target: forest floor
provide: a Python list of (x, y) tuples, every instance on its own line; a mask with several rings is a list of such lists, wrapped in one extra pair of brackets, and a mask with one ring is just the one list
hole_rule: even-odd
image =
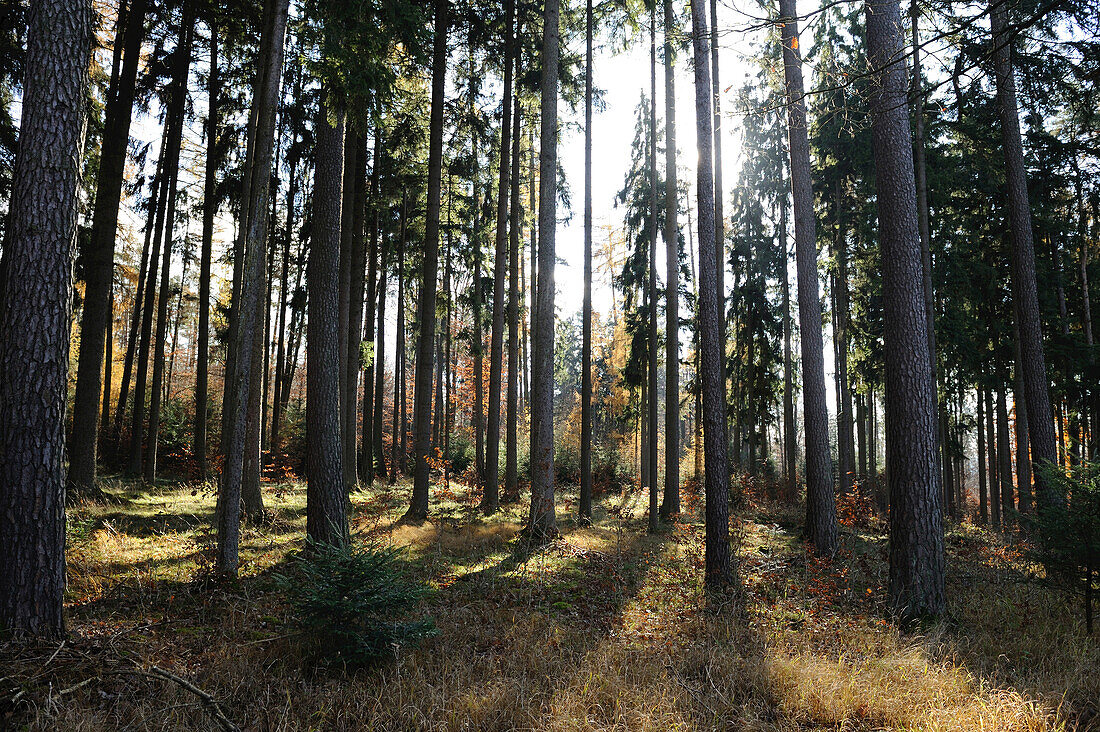
[(409, 571), (433, 589), (417, 613), (434, 618), (440, 634), (381, 668), (353, 673), (312, 665), (274, 578), (304, 541), (305, 485), (265, 485), (269, 521), (243, 529), (241, 579), (234, 584), (216, 583), (210, 567), (214, 494), (203, 485), (167, 482), (146, 486), (116, 481), (109, 485), (114, 501), (77, 507), (69, 515), (67, 619), (71, 636), (62, 644), (0, 645), (0, 729), (85, 730), (208, 730), (231, 724), (246, 730), (863, 730), (896, 729), (993, 730), (1100, 729), (1100, 642), (1084, 637), (1078, 608), (1069, 598), (1029, 579), (1022, 559), (990, 533), (965, 524), (949, 529), (949, 620), (920, 632), (903, 632), (884, 619), (887, 546), (881, 525), (843, 526), (841, 548), (833, 559), (816, 559), (797, 538), (798, 512), (766, 505), (746, 507), (738, 516), (740, 599), (718, 608), (706, 604), (701, 584), (703, 547), (699, 500), (688, 494), (682, 523), (645, 534), (645, 495), (601, 495), (592, 527), (573, 522), (575, 491), (558, 495), (562, 539), (533, 550), (519, 537), (526, 505), (510, 505), (490, 519), (476, 513), (476, 498), (465, 486), (433, 491), (432, 519), (420, 526), (398, 524), (409, 486), (380, 486), (353, 494), (352, 532), (357, 542), (405, 547)]

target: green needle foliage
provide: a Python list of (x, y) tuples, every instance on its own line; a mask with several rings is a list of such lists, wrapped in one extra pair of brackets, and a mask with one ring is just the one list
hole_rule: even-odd
[(1027, 516), (1034, 529), (1037, 559), (1047, 568), (1048, 577), (1061, 584), (1069, 593), (1081, 596), (1085, 615), (1086, 633), (1091, 635), (1093, 628), (1093, 603), (1100, 564), (1100, 462), (1083, 462), (1067, 473), (1058, 467), (1046, 466), (1037, 468), (1045, 473), (1045, 479), (1058, 488), (1067, 498), (1065, 504), (1048, 507), (1039, 513)]
[(314, 542), (301, 554), (294, 558), (292, 572), (276, 576), (276, 583), (289, 599), (298, 622), (309, 637), (318, 644), (318, 657), (326, 664), (342, 663), (351, 668), (371, 666), (393, 658), (402, 647), (413, 646), (437, 633), (432, 619), (408, 620), (403, 615), (427, 595), (428, 588), (407, 579), (401, 566), (399, 549), (380, 549), (369, 546), (338, 547)]

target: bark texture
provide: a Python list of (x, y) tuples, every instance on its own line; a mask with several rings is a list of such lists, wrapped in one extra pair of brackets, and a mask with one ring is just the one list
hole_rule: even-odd
[[(993, 40), (993, 57), (1005, 168), (1014, 262), (1012, 288), (1019, 315), (1021, 362), (1027, 408), (1028, 430), (1032, 459), (1037, 466), (1057, 461), (1056, 439), (1043, 344), (1037, 288), (1032, 228), (1014, 77), (1010, 35), (1006, 29), (1006, 10), (1003, 3), (994, 2), (989, 5)], [(1064, 503), (1064, 496), (1058, 494), (1056, 487), (1043, 479), (1041, 470), (1036, 470), (1036, 503), (1039, 510)]]
[(557, 534), (554, 485), (553, 368), (555, 324), (555, 294), (557, 182), (559, 29), (559, 0), (547, 0), (543, 10), (539, 182), (538, 241), (537, 261), (538, 265), (531, 386), (531, 419), (532, 423), (530, 456), (532, 495), (528, 529), (532, 538), (539, 540), (547, 539)]
[(797, 9), (794, 0), (782, 0), (779, 5), (787, 102), (787, 112), (797, 269), (797, 287), (802, 365), (807, 523), (806, 534), (820, 554), (831, 554), (837, 548), (837, 527), (828, 432), (821, 311), (818, 281), (815, 223), (802, 64), (798, 43)]
[(338, 268), (339, 264), (342, 172), (343, 162), (343, 114), (335, 115), (336, 125), (330, 124), (331, 97), (322, 106), (317, 125), (316, 167), (314, 189), (313, 235), (307, 267), (308, 302), (306, 416), (307, 537), (312, 541), (336, 545), (346, 544), (348, 540), (347, 500), (342, 463), (343, 458), (339, 412), (340, 397), (339, 282)]
[(106, 106), (92, 223), (92, 241), (85, 253), (85, 290), (78, 362), (68, 480), (69, 490), (78, 493), (87, 493), (95, 489), (98, 435), (96, 423), (102, 384), (101, 370), (103, 365), (107, 325), (112, 316), (111, 290), (113, 279), (115, 246), (124, 170), (147, 5), (146, 0), (133, 0), (126, 13), (126, 29), (123, 39), (121, 68)]
[(56, 637), (64, 634), (63, 601), (65, 582), (65, 423), (73, 293), (72, 277), (75, 248), (92, 23), (91, 2), (38, 0), (30, 3), (20, 139), (12, 186), (0, 308), (0, 534), (0, 629), (28, 635)]
[(433, 351), (436, 327), (436, 299), (439, 249), (439, 226), (441, 193), (443, 126), (447, 56), (447, 39), (449, 8), (449, 0), (435, 0), (435, 34), (432, 65), (432, 92), (429, 128), (429, 149), (426, 218), (422, 270), (422, 282), (418, 306), (419, 340), (417, 346), (415, 377), (414, 420), (414, 484), (411, 503), (405, 517), (414, 520), (421, 520), (427, 517), (430, 479), (430, 468), (432, 387), (434, 364)]
[(710, 37), (701, 0), (691, 2), (695, 82), (695, 101), (698, 149), (697, 188), (699, 259), (699, 331), (702, 386), (701, 408), (704, 425), (705, 479), (705, 581), (708, 588), (716, 589), (730, 585), (734, 581), (729, 531), (728, 495), (729, 491), (728, 455), (723, 377), (721, 323), (717, 277), (719, 266), (715, 241), (715, 192), (712, 163), (712, 145), (713, 139), (711, 106), (712, 92), (708, 59)]
[(888, 607), (901, 618), (936, 617), (945, 611), (943, 530), (936, 453), (936, 413), (929, 348), (911, 138), (906, 100), (907, 86), (905, 68), (898, 62), (905, 50), (898, 0), (867, 0), (866, 13), (868, 56), (872, 73), (872, 137), (883, 270), (887, 457), (890, 504), (890, 537)]

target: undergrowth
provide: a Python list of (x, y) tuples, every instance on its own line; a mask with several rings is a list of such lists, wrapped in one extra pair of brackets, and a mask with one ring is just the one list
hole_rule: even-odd
[[(514, 503), (487, 520), (476, 511), (477, 495), (457, 483), (432, 504), (432, 520), (419, 526), (399, 524), (409, 486), (382, 486), (352, 495), (355, 540), (404, 552), (403, 577), (432, 588), (413, 608), (415, 617), (432, 617), (440, 633), (386, 663), (357, 671), (312, 663), (291, 599), (274, 577), (294, 577), (294, 553), (303, 549), (304, 487), (296, 484), (264, 485), (271, 522), (243, 529), (241, 581), (221, 585), (207, 572), (213, 495), (203, 486), (163, 485), (143, 490), (121, 483), (111, 487), (120, 500), (77, 508), (70, 522), (68, 613), (70, 635), (63, 645), (0, 645), (0, 728), (56, 730), (202, 730), (218, 728), (213, 706), (171, 676), (210, 696), (233, 724), (248, 730), (709, 730), (1074, 730), (1099, 729), (1100, 646), (1085, 635), (1070, 600), (1035, 582), (1026, 559), (990, 532), (968, 525), (952, 528), (947, 538), (950, 618), (920, 635), (904, 633), (884, 618), (887, 546), (881, 525), (871, 520), (842, 528), (841, 550), (831, 559), (816, 558), (797, 538), (799, 511), (751, 501), (738, 518), (741, 597), (726, 608), (707, 607), (702, 588), (703, 533), (697, 497), (685, 495), (685, 515), (654, 537), (645, 533), (644, 494), (608, 492), (597, 503), (590, 528), (561, 515), (562, 540), (538, 548), (519, 539), (525, 507)], [(575, 498), (567, 488), (560, 507)]]

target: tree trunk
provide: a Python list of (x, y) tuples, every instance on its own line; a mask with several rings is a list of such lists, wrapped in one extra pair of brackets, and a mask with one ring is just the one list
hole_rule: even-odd
[(656, 1), (650, 7), (651, 87), (649, 110), (649, 172), (650, 194), (648, 271), (647, 300), (648, 304), (647, 371), (648, 394), (647, 413), (648, 436), (647, 449), (649, 468), (649, 502), (648, 531), (655, 534), (658, 529), (658, 423), (657, 312), (658, 306), (656, 266), (657, 240), (657, 140), (656, 115)]
[(406, 234), (407, 230), (407, 192), (402, 190), (402, 226), (397, 259), (397, 294), (395, 318), (396, 323), (394, 391), (394, 407), (392, 447), (392, 465), (390, 483), (395, 484), (398, 472), (404, 472), (405, 466), (405, 331), (404, 320), (405, 310), (404, 299)]
[(143, 298), (146, 287), (146, 280), (153, 265), (150, 255), (153, 232), (163, 202), (162, 189), (163, 167), (166, 133), (167, 129), (162, 132), (161, 149), (158, 155), (157, 171), (150, 183), (150, 196), (138, 279), (136, 285), (122, 378), (112, 431), (113, 450), (117, 459), (120, 444), (122, 429), (137, 350), (142, 320)]
[(1022, 357), (1018, 313), (1013, 322), (1014, 368), (1013, 398), (1015, 415), (1015, 425), (1017, 486), (1019, 494), (1019, 509), (1021, 513), (1029, 513), (1031, 498), (1031, 465), (1029, 451), (1028, 414), (1025, 393), (1023, 371), (1021, 364)]
[(679, 321), (678, 298), (680, 258), (678, 225), (677, 221), (678, 193), (677, 159), (675, 118), (674, 37), (677, 31), (672, 0), (664, 0), (665, 128), (665, 198), (666, 216), (664, 236), (666, 247), (666, 280), (665, 284), (666, 312), (665, 434), (665, 479), (661, 515), (665, 519), (680, 513), (679, 476), (680, 445), (679, 376)]
[(217, 12), (212, 7), (208, 21), (210, 36), (210, 54), (208, 76), (208, 113), (206, 123), (207, 154), (203, 194), (203, 208), (198, 303), (198, 341), (193, 452), (200, 471), (200, 478), (205, 481), (208, 475), (207, 452), (207, 426), (209, 402), (209, 333), (210, 287), (214, 222), (217, 207), (217, 172), (220, 162), (218, 147), (220, 118), (219, 96), (221, 91), (218, 61), (219, 28), (216, 24)]
[(528, 529), (533, 540), (545, 540), (557, 534), (555, 507), (553, 398), (554, 380), (555, 293), (557, 184), (559, 32), (559, 0), (546, 0), (543, 11), (538, 231), (538, 276), (535, 302), (536, 308), (533, 331), (534, 338), (532, 368), (531, 417), (532, 422), (530, 456), (532, 495)]
[(155, 480), (157, 461), (157, 452), (165, 361), (165, 351), (168, 321), (168, 303), (171, 292), (170, 270), (173, 247), (175, 215), (177, 203), (177, 186), (179, 159), (183, 133), (187, 84), (191, 62), (193, 33), (193, 4), (186, 0), (183, 4), (182, 21), (183, 35), (176, 50), (177, 59), (173, 82), (174, 87), (167, 111), (167, 118), (174, 127), (169, 142), (166, 169), (172, 172), (172, 182), (170, 186), (165, 226), (161, 282), (157, 308), (156, 335), (153, 362), (152, 384), (150, 394), (149, 425), (147, 434), (144, 479), (151, 483)]
[(164, 137), (165, 153), (165, 163), (159, 192), (160, 200), (154, 225), (153, 241), (149, 262), (149, 269), (142, 298), (141, 328), (137, 354), (137, 367), (134, 386), (134, 402), (131, 417), (132, 421), (129, 463), (129, 473), (136, 477), (142, 477), (142, 469), (145, 405), (150, 347), (152, 339), (152, 332), (160, 254), (164, 229), (165, 212), (173, 185), (175, 170), (169, 167), (172, 133), (167, 129)]
[(782, 260), (783, 354), (783, 374), (784, 382), (783, 405), (784, 459), (784, 500), (792, 504), (797, 498), (797, 440), (794, 401), (792, 342), (793, 324), (790, 305), (789, 262), (787, 208), (787, 195), (782, 189), (779, 197), (779, 231), (780, 245), (783, 253)]
[[(471, 246), (473, 251), (472, 313), (473, 329), (472, 353), (474, 364), (474, 386), (475, 396), (471, 421), (475, 438), (475, 471), (478, 482), (485, 483), (485, 428), (484, 345), (483, 245), (481, 229), (480, 168), (480, 155), (476, 130), (471, 125), (471, 156), (473, 161), (471, 227)], [(477, 81), (470, 81), (469, 110), (470, 119), (476, 119), (476, 109)], [(471, 70), (474, 64), (473, 57), (474, 51), (472, 41), (469, 48)], [(513, 365), (509, 361), (509, 377), (510, 381)]]
[(582, 342), (581, 422), (580, 455), (580, 488), (578, 518), (582, 524), (590, 524), (592, 519), (592, 486), (591, 463), (592, 417), (592, 232), (593, 221), (592, 198), (593, 131), (592, 127), (593, 109), (593, 0), (586, 0), (585, 22), (586, 44), (585, 69), (585, 143), (584, 196), (584, 275)]
[(691, 4), (694, 60), (698, 158), (697, 175), (699, 263), (699, 323), (700, 361), (702, 369), (702, 414), (704, 422), (705, 462), (705, 585), (715, 590), (734, 583), (729, 530), (728, 498), (729, 490), (728, 455), (726, 431), (720, 302), (719, 275), (721, 246), (715, 233), (715, 188), (712, 164), (713, 130), (711, 69), (707, 62), (710, 40), (701, 0), (693, 0)]
[[(97, 424), (107, 321), (112, 317), (111, 294), (114, 270), (114, 255), (123, 178), (147, 6), (146, 0), (133, 0), (126, 13), (126, 28), (123, 40), (123, 60), (117, 83), (111, 86), (105, 111), (104, 133), (100, 151), (92, 225), (92, 240), (85, 254), (85, 289), (73, 413), (73, 426), (69, 449), (68, 489), (76, 495), (95, 493), (98, 435)], [(74, 8), (74, 15), (84, 11)]]
[[(519, 95), (515, 95), (513, 102), (512, 145), (512, 159), (515, 163), (512, 170), (511, 185), (509, 248), (508, 350), (508, 362), (505, 497), (508, 501), (517, 501), (519, 497), (518, 472), (518, 401), (522, 366), (520, 360), (520, 282), (521, 238), (520, 169), (521, 111)], [(581, 502), (583, 507), (584, 497), (582, 488)], [(585, 472), (582, 467), (582, 486)]]
[(275, 117), (283, 60), (283, 46), (288, 12), (289, 0), (269, 0), (271, 22), (263, 46), (266, 52), (262, 59), (254, 102), (256, 123), (253, 149), (249, 153), (253, 166), (254, 183), (250, 185), (246, 205), (245, 259), (243, 267), (239, 306), (237, 310), (236, 357), (233, 370), (227, 378), (233, 396), (229, 401), (233, 411), (226, 422), (230, 431), (222, 439), (225, 458), (217, 512), (217, 569), (223, 575), (235, 577), (238, 569), (239, 527), (241, 492), (244, 475), (248, 434), (259, 435), (255, 427), (249, 432), (249, 421), (260, 417), (256, 410), (250, 409), (249, 400), (255, 372), (253, 361), (256, 355), (253, 347), (256, 330), (262, 326), (261, 312), (265, 281), (266, 248), (268, 244), (270, 181), (273, 165)]
[(999, 454), (996, 433), (996, 417), (993, 398), (991, 389), (987, 389), (985, 395), (985, 411), (987, 439), (989, 496), (992, 524), (993, 528), (999, 530), (1001, 522), (1000, 497)]
[(834, 283), (836, 302), (836, 347), (838, 355), (836, 366), (839, 384), (838, 397), (838, 443), (840, 483), (842, 492), (850, 492), (853, 486), (853, 472), (855, 468), (852, 399), (848, 370), (849, 328), (850, 323), (847, 263), (847, 232), (844, 216), (842, 185), (838, 181), (834, 194), (834, 201), (837, 223), (836, 237), (834, 241), (836, 261), (836, 277)]
[(312, 541), (340, 546), (348, 544), (347, 494), (342, 463), (343, 456), (339, 410), (340, 395), (339, 308), (339, 264), (344, 121), (342, 112), (337, 112), (337, 126), (329, 124), (329, 112), (334, 100), (326, 93), (317, 120), (312, 243), (307, 266), (308, 299), (306, 428), (307, 536)]
[[(913, 143), (914, 175), (922, 264), (922, 273), (925, 317), (927, 321), (928, 342), (932, 371), (933, 402), (939, 404), (937, 362), (934, 310), (934, 292), (932, 274), (931, 245), (926, 163), (924, 121), (924, 97), (920, 57), (919, 26), (919, 0), (911, 0), (910, 11), (910, 23), (913, 53), (913, 73), (909, 98), (914, 122)], [(946, 435), (942, 428), (937, 427), (937, 460), (948, 461)]]
[[(372, 478), (375, 474), (384, 477), (388, 474), (384, 451), (384, 414), (385, 410), (384, 395), (385, 369), (385, 331), (387, 284), (386, 259), (385, 247), (383, 242), (378, 259), (377, 312), (377, 334), (374, 350), (374, 374), (375, 380), (373, 392), (374, 401), (373, 408), (373, 417), (371, 421), (374, 459)], [(364, 434), (364, 442), (368, 439)]]
[(998, 389), (996, 406), (998, 454), (998, 470), (1000, 490), (1000, 517), (1000, 528), (1007, 531), (1012, 521), (1011, 514), (1015, 509), (1015, 503), (1013, 493), (1013, 475), (1010, 437), (1006, 398), (1006, 389), (1003, 385)]
[[(722, 396), (725, 401), (727, 376), (726, 364), (727, 342), (725, 270), (727, 261), (725, 250), (725, 234), (722, 141), (723, 129), (721, 115), (721, 92), (720, 83), (717, 8), (718, 0), (710, 0), (710, 46), (709, 50), (711, 71), (712, 119), (714, 223), (715, 231), (714, 243), (716, 255), (716, 288), (718, 299), (719, 328), (722, 384)], [(723, 411), (723, 419), (727, 420), (727, 413)]]
[(988, 489), (986, 467), (986, 463), (985, 400), (983, 390), (979, 387), (976, 400), (977, 404), (976, 430), (977, 434), (979, 492), (979, 520), (983, 526), (988, 524)]
[[(19, 141), (11, 192), (0, 301), (0, 535), (0, 627), (15, 634), (56, 638), (64, 635), (63, 606), (65, 579), (65, 427), (73, 289), (72, 276), (76, 239), (82, 152), (84, 144), (89, 60), (93, 16), (90, 2), (38, 0), (30, 4)], [(94, 431), (96, 413), (93, 409), (91, 427)], [(98, 384), (92, 398), (98, 399)]]
[(890, 565), (888, 608), (902, 618), (936, 617), (945, 611), (943, 530), (936, 462), (936, 415), (924, 295), (921, 251), (904, 67), (893, 62), (905, 54), (898, 0), (867, 0), (866, 15), (868, 57), (872, 74), (872, 137), (883, 271), (887, 454), (890, 501)]
[(505, 280), (507, 269), (509, 183), (510, 177), (511, 110), (514, 48), (516, 44), (513, 38), (515, 7), (514, 0), (507, 0), (506, 5), (506, 45), (504, 67), (499, 174), (497, 191), (493, 299), (490, 352), (489, 399), (488, 410), (485, 481), (481, 510), (487, 514), (495, 513), (499, 506), (500, 405), (502, 396), (502, 373), (504, 328)]
[[(1005, 7), (998, 2), (989, 5), (993, 40), (993, 55), (1005, 166), (1008, 204), (1013, 244), (1013, 297), (1019, 308), (1021, 358), (1028, 419), (1028, 432), (1033, 460), (1038, 465), (1056, 462), (1057, 454), (1047, 371), (1043, 349), (1029, 202), (1011, 54), (1011, 37), (1006, 29)], [(1057, 487), (1048, 483), (1039, 471), (1036, 486), (1037, 508), (1041, 510), (1064, 503), (1064, 496), (1060, 495)]]
[[(366, 172), (366, 140), (360, 136), (358, 159), (359, 171), (356, 176), (356, 196), (354, 200), (351, 293), (349, 321), (346, 387), (350, 416), (344, 418), (353, 438), (351, 449), (345, 448), (345, 459), (354, 462), (358, 459), (360, 479), (369, 486), (373, 485), (374, 473), (373, 438), (375, 374), (378, 362), (376, 353), (364, 369), (361, 364), (361, 341), (374, 341), (378, 273), (380, 258), (380, 228), (379, 197), (380, 153), (383, 143), (380, 113), (375, 129), (374, 156), (369, 187), (365, 182)], [(362, 443), (357, 457), (354, 448), (355, 425), (358, 394), (357, 383), (361, 369), (363, 373), (363, 395), (360, 410), (362, 425)], [(371, 237), (368, 250), (365, 244), (365, 223), (368, 213), (371, 217)], [(364, 265), (364, 255), (369, 258)]]
[(430, 465), (428, 461), (431, 445), (432, 377), (434, 369), (433, 354), (436, 325), (436, 298), (439, 245), (439, 225), (441, 194), (443, 119), (445, 101), (449, 0), (435, 0), (435, 34), (432, 64), (432, 93), (429, 132), (429, 147), (427, 201), (424, 250), (422, 268), (422, 286), (418, 301), (419, 340), (417, 346), (414, 413), (415, 457), (414, 487), (406, 519), (421, 520), (427, 517), (430, 479)]
[(800, 338), (802, 353), (803, 398), (807, 496), (806, 534), (819, 554), (832, 554), (837, 547), (837, 527), (829, 444), (824, 369), (821, 308), (818, 287), (813, 199), (801, 56), (798, 45), (798, 27), (795, 0), (781, 0), (783, 59), (788, 107), (787, 114), (794, 216)]
[[(360, 334), (352, 335), (350, 331), (350, 317), (352, 293), (352, 269), (357, 266), (352, 249), (358, 245), (362, 259), (362, 244), (356, 224), (356, 211), (360, 180), (358, 135), (350, 117), (345, 117), (341, 195), (341, 221), (340, 230), (338, 331), (339, 335), (339, 417), (341, 428), (342, 465), (345, 485), (349, 492), (356, 487), (359, 479), (357, 459), (357, 384), (359, 365), (357, 357), (353, 365), (350, 354), (351, 340), (357, 340)], [(356, 387), (351, 387), (348, 381), (355, 381)]]

